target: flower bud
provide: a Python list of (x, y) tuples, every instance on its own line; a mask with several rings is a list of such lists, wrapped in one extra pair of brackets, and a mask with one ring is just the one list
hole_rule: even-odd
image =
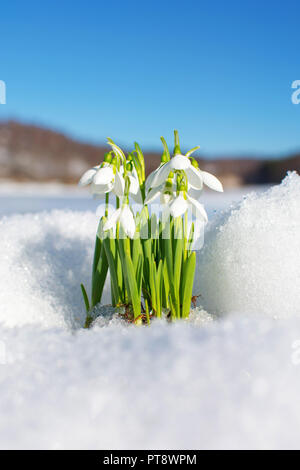
[(104, 161), (104, 162), (109, 163), (113, 162), (112, 161), (112, 157), (111, 152), (107, 152), (106, 154), (105, 152)]
[(130, 172), (132, 172), (133, 168), (132, 162), (130, 161), (128, 161), (126, 165), (126, 170)]
[(199, 167), (199, 165), (197, 161), (193, 158), (191, 158), (191, 162), (192, 166), (198, 169)]
[(165, 152), (162, 154), (161, 161), (161, 163), (167, 163), (169, 161), (168, 157)]

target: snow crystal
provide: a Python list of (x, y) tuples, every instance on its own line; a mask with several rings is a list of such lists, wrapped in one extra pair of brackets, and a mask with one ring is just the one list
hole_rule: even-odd
[(211, 225), (206, 235), (204, 248), (198, 255), (195, 289), (200, 296), (201, 303), (209, 313), (222, 314), (233, 312), (253, 313), (258, 312), (274, 317), (283, 318), (300, 315), (300, 176), (295, 173), (290, 173), (279, 186), (273, 187), (264, 193), (258, 194), (253, 193), (218, 217)]

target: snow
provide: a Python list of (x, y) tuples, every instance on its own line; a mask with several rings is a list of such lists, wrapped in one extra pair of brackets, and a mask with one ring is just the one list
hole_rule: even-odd
[[(131, 327), (114, 318), (98, 323), (90, 330), (83, 330), (84, 308), (80, 290), (80, 281), (90, 288), (90, 270), (97, 217), (92, 211), (57, 210), (0, 218), (1, 259), (0, 270), (2, 285), (0, 294), (0, 448), (38, 448), (42, 449), (91, 448), (203, 449), (230, 448), (299, 448), (300, 407), (298, 397), (300, 382), (300, 323), (299, 254), (300, 214), (299, 209), (300, 177), (293, 173), (280, 185), (263, 194), (250, 195), (221, 215), (219, 202), (211, 203), (210, 212), (217, 208), (217, 214), (206, 235), (206, 244), (199, 256), (196, 290), (201, 292), (200, 302), (206, 310), (194, 309), (190, 322), (181, 322), (171, 325), (156, 320), (151, 327)], [(109, 289), (106, 285), (104, 303), (109, 302)]]
[(252, 193), (220, 215), (216, 217), (206, 235), (204, 249), (199, 253), (197, 268), (197, 283), (203, 306), (211, 313), (226, 314), (233, 312), (242, 312), (250, 314), (259, 312), (273, 317), (282, 318), (300, 315), (300, 256), (299, 252), (300, 230), (300, 177), (295, 173), (290, 173), (280, 186), (276, 186), (263, 193), (258, 194)]
[(259, 318), (246, 319), (241, 316), (215, 324), (196, 328), (186, 324), (171, 326), (156, 323), (150, 328), (120, 328), (115, 325), (105, 328), (74, 333), (58, 328), (41, 329), (34, 325), (0, 330), (7, 352), (7, 364), (0, 366), (1, 397), (0, 404), (0, 448), (42, 448), (53, 449), (78, 448), (82, 449), (121, 448), (176, 449), (199, 448), (299, 448), (300, 407), (299, 403), (300, 369), (293, 361), (293, 344), (300, 334), (300, 321), (294, 319), (289, 323)]

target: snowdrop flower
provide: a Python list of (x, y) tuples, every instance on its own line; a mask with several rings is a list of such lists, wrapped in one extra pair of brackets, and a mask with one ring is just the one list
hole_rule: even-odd
[(190, 196), (184, 191), (180, 191), (179, 195), (172, 199), (172, 200), (169, 204), (169, 209), (170, 213), (174, 218), (182, 216), (190, 207), (195, 212), (197, 217), (201, 217), (206, 223), (208, 221), (208, 217), (203, 205), (195, 199)]
[(79, 186), (84, 186), (88, 185), (92, 183), (93, 179), (100, 167), (100, 165), (99, 165), (89, 169), (84, 173), (79, 182)]
[(112, 191), (119, 197), (123, 196), (124, 192), (124, 181), (121, 175), (116, 166), (108, 161), (104, 161), (103, 165), (96, 166), (86, 171), (81, 178), (79, 182), (79, 186), (85, 186), (90, 184), (92, 193), (97, 196), (105, 194)]
[(166, 163), (162, 165), (154, 172), (148, 176), (149, 181), (145, 186), (153, 188), (160, 186), (167, 178), (170, 172), (179, 171), (183, 170), (186, 174), (190, 187), (196, 190), (201, 190), (204, 184), (212, 189), (216, 191), (223, 192), (223, 188), (221, 182), (213, 175), (205, 171), (201, 171), (200, 169), (195, 167), (191, 162), (189, 158), (179, 153)]
[(139, 204), (143, 204), (143, 200), (141, 192), (140, 185), (137, 173), (135, 168), (133, 167), (132, 171), (127, 172), (130, 181), (129, 192), (129, 196), (131, 196), (134, 200), (136, 202)]
[(119, 222), (125, 233), (128, 237), (133, 238), (135, 233), (136, 226), (133, 214), (127, 202), (120, 208), (116, 209), (108, 219), (104, 225), (103, 230), (106, 231), (111, 229), (115, 230), (117, 223)]
[(161, 163), (159, 167), (151, 173), (149, 175), (147, 179), (146, 180), (145, 184), (146, 190), (148, 190), (153, 187), (155, 186), (152, 184), (156, 176), (156, 175), (165, 164), (163, 163)]
[(167, 185), (163, 184), (155, 188), (151, 188), (148, 193), (145, 200), (144, 204), (151, 204), (156, 199), (160, 196), (160, 200), (161, 204), (165, 204), (169, 202), (172, 197), (172, 191), (166, 189), (166, 186)]
[(124, 179), (121, 174), (122, 168), (121, 166), (119, 171), (114, 165), (110, 164), (107, 166), (99, 169), (94, 177), (91, 186), (91, 191), (95, 197), (100, 197), (105, 194), (112, 191), (117, 197), (122, 197), (124, 194), (124, 186), (125, 188)]
[(164, 185), (159, 186), (161, 187), (151, 189), (146, 197), (145, 204), (149, 204), (153, 202), (156, 198), (160, 197), (160, 202), (165, 208), (164, 210), (169, 213), (174, 217), (178, 217), (182, 215), (189, 209), (196, 213), (196, 216), (200, 216), (206, 223), (208, 221), (208, 217), (203, 205), (185, 191), (180, 191), (178, 195), (174, 189), (175, 188), (169, 189)]

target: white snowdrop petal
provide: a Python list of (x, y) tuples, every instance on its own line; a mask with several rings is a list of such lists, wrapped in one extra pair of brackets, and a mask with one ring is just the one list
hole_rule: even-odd
[(154, 177), (151, 184), (151, 187), (155, 187), (159, 186), (166, 181), (167, 178), (169, 174), (172, 169), (170, 165), (170, 161), (166, 163), (159, 168)]
[(189, 183), (188, 185), (188, 195), (197, 200), (198, 200), (202, 193), (202, 188), (201, 190), (197, 189), (194, 189)]
[(139, 188), (136, 194), (130, 194), (130, 195), (134, 201), (138, 204), (143, 204), (143, 200), (142, 195), (140, 189), (141, 188)]
[(106, 231), (109, 230), (115, 226), (118, 221), (120, 217), (121, 212), (121, 208), (117, 208), (108, 219), (103, 228), (105, 232)]
[(155, 176), (162, 166), (161, 164), (157, 169), (150, 173), (146, 180), (145, 184), (146, 190), (147, 190), (152, 187), (152, 182)]
[(135, 166), (134, 166), (132, 170), (132, 176), (138, 180), (138, 176)]
[(131, 238), (133, 238), (135, 233), (135, 222), (133, 214), (129, 207), (128, 205), (124, 206), (121, 212), (120, 220), (120, 224), (121, 224), (126, 234)]
[(125, 194), (124, 193), (125, 184), (123, 176), (116, 170), (115, 178), (114, 187), (113, 191), (117, 197), (121, 197)]
[(145, 200), (145, 204), (150, 204), (161, 194), (162, 186), (154, 188), (153, 188), (149, 191)]
[(200, 215), (206, 223), (208, 221), (208, 217), (204, 207), (200, 202), (188, 195), (187, 194), (187, 199), (192, 206), (196, 209), (196, 214), (197, 216)]
[(134, 200), (136, 202), (139, 204), (141, 204), (143, 203), (142, 196), (140, 189), (140, 185), (137, 176), (134, 176), (134, 172), (130, 175), (129, 176), (130, 181), (129, 194)]
[(214, 190), (219, 192), (223, 192), (223, 187), (221, 182), (213, 175), (205, 171), (201, 171), (202, 176), (204, 184), (210, 188)]
[(91, 185), (91, 193), (95, 196), (103, 195), (111, 191), (113, 187), (113, 183), (103, 184), (96, 184), (95, 185), (94, 180)]
[(130, 186), (129, 190), (131, 194), (137, 194), (140, 187), (139, 182), (134, 176), (130, 175), (129, 174)]
[(113, 180), (114, 178), (114, 174), (113, 170), (111, 166), (107, 166), (99, 169), (96, 173), (93, 179), (94, 183), (97, 184), (102, 185), (107, 184)]
[(161, 194), (160, 198), (160, 202), (162, 205), (166, 205), (170, 204), (173, 198), (173, 196), (172, 195), (168, 193), (163, 193), (165, 194)]
[(186, 171), (186, 173), (188, 180), (189, 183), (192, 188), (197, 190), (201, 190), (203, 186), (203, 183), (202, 172), (196, 168), (192, 165), (190, 165), (190, 166)]
[(191, 165), (191, 163), (189, 159), (185, 156), (181, 155), (177, 155), (171, 159), (169, 163), (170, 163), (170, 167), (175, 170), (184, 170), (188, 169)]
[(95, 175), (97, 171), (97, 168), (92, 168), (88, 170), (87, 170), (82, 176), (78, 184), (81, 186), (85, 186), (91, 183), (92, 182)]
[(179, 195), (179, 196), (174, 199), (170, 205), (170, 212), (173, 217), (178, 217), (182, 215), (186, 212), (188, 208), (188, 204), (186, 199), (184, 198), (182, 194)]

